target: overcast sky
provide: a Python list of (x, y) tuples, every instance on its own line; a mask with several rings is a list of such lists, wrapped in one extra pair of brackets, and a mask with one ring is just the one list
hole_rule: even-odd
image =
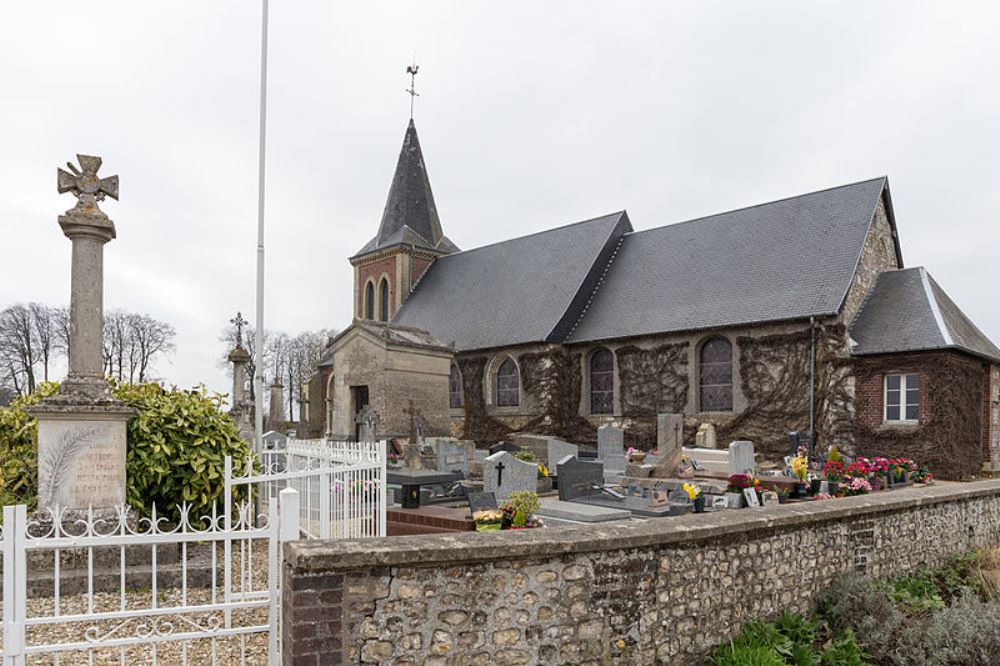
[[(352, 273), (348, 260), (377, 230), (408, 116), (405, 68), (415, 51), (419, 65), (416, 120), (444, 232), (464, 249), (626, 208), (637, 230), (880, 175), (889, 175), (906, 265), (923, 265), (992, 340), (1000, 342), (994, 270), (1000, 238), (1000, 169), (999, 4), (991, 2), (614, 2), (410, 2), (271, 0), (267, 182), (266, 326), (291, 332), (348, 325), (351, 314)], [(0, 197), (3, 219), (0, 307), (19, 301), (69, 302), (69, 246), (55, 220), (74, 201), (55, 191), (55, 169), (79, 152), (104, 156), (104, 175), (121, 175), (121, 201), (103, 204), (117, 226), (118, 238), (106, 247), (106, 305), (148, 313), (176, 326), (178, 350), (155, 370), (169, 382), (227, 390), (227, 379), (217, 367), (220, 330), (238, 309), (254, 319), (260, 18), (258, 1), (6, 2), (0, 53)]]

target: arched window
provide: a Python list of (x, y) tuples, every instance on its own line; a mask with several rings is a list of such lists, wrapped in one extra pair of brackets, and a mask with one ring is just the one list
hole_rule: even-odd
[(613, 414), (614, 368), (614, 364), (612, 352), (604, 347), (593, 352), (590, 358), (589, 370), (590, 382), (590, 414)]
[(457, 364), (453, 363), (451, 366), (449, 381), (449, 404), (451, 408), (460, 408), (463, 404), (463, 395), (462, 378)]
[(364, 304), (365, 318), (369, 320), (374, 320), (375, 303), (374, 284), (371, 282), (367, 282), (365, 289), (365, 295)]
[(732, 411), (733, 407), (732, 388), (732, 345), (725, 337), (716, 337), (708, 340), (701, 346), (699, 361), (700, 391), (700, 411)]
[(519, 406), (519, 379), (517, 366), (511, 358), (508, 358), (501, 363), (498, 369), (496, 377), (496, 406)]
[(386, 322), (389, 318), (389, 287), (387, 279), (383, 278), (380, 283), (379, 292), (379, 315), (380, 321)]

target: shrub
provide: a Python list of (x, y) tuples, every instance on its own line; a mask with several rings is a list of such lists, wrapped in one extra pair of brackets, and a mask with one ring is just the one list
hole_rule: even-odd
[(525, 518), (529, 517), (538, 511), (540, 507), (540, 501), (536, 493), (531, 491), (516, 491), (511, 494), (510, 502), (516, 511), (522, 513)]
[(877, 660), (885, 655), (885, 650), (893, 644), (894, 636), (905, 618), (881, 587), (857, 573), (849, 573), (839, 578), (819, 596), (820, 615), (827, 623), (834, 634), (842, 634), (851, 629), (859, 644), (871, 653)]
[(191, 391), (174, 388), (166, 390), (155, 384), (131, 385), (122, 384), (113, 388), (116, 397), (140, 412), (128, 422), (128, 450), (126, 462), (128, 503), (147, 515), (155, 503), (158, 512), (176, 517), (176, 506), (184, 502), (190, 506), (192, 518), (211, 514), (213, 503), (218, 501), (220, 513), (224, 483), (224, 458), (229, 454), (238, 463), (246, 460), (250, 454), (249, 446), (240, 436), (234, 420), (221, 411), (222, 396), (208, 393), (204, 387)]
[(514, 457), (519, 460), (526, 462), (537, 462), (538, 459), (535, 453), (531, 451), (523, 450), (525, 451), (519, 451), (513, 455)]
[(949, 607), (935, 612), (923, 638), (923, 647), (929, 664), (935, 666), (961, 666), (975, 664), (1000, 664), (1000, 605), (982, 601), (974, 592), (968, 590)]
[(712, 662), (713, 666), (786, 666), (786, 661), (767, 645), (744, 643), (739, 645), (734, 644), (722, 647), (713, 657)]
[(12, 504), (23, 502), (33, 508), (37, 498), (37, 421), (25, 412), (24, 408), (37, 404), (41, 399), (57, 394), (59, 385), (51, 382), (44, 382), (30, 395), (16, 398), (6, 407), (0, 409), (0, 505)]
[(842, 636), (835, 638), (823, 650), (820, 655), (819, 662), (822, 666), (864, 666), (868, 664), (866, 654), (859, 645), (853, 632), (848, 628)]

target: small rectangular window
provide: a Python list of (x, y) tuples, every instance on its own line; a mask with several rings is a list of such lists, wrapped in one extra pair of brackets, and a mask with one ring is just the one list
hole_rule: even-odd
[(884, 418), (886, 422), (919, 422), (920, 383), (919, 374), (893, 374), (885, 376), (884, 405)]

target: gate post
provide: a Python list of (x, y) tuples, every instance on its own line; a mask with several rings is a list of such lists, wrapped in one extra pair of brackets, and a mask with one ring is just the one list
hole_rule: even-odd
[(2, 657), (4, 666), (23, 666), (25, 662), (24, 648), (25, 644), (26, 596), (26, 560), (25, 545), (27, 518), (26, 505), (4, 506), (3, 541), (3, 633), (4, 641)]

